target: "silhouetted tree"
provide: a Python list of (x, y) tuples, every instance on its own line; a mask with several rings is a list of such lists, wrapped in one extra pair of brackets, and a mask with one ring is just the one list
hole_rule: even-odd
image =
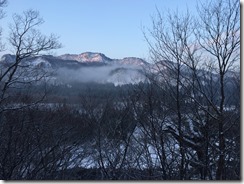
[[(155, 66), (152, 70), (158, 76), (149, 80), (162, 88), (167, 89), (172, 103), (168, 108), (172, 109), (173, 114), (169, 116), (176, 125), (170, 125), (168, 131), (176, 140), (179, 144), (181, 157), (180, 172), (180, 178), (185, 179), (191, 177), (195, 177), (191, 174), (197, 172), (189, 170), (188, 163), (197, 170), (201, 179), (227, 179), (225, 159), (227, 155), (226, 142), (230, 142), (230, 138), (226, 136), (231, 127), (237, 126), (239, 119), (237, 107), (231, 110), (227, 108), (228, 104), (226, 98), (227, 92), (230, 91), (230, 86), (231, 75), (237, 72), (234, 68), (239, 68), (240, 54), (240, 3), (237, 1), (213, 1), (209, 3), (203, 3), (198, 7), (199, 17), (195, 20), (188, 14), (183, 15), (169, 13), (168, 17), (163, 16), (158, 10), (157, 19), (153, 19), (153, 27), (149, 32), (149, 36), (145, 34)], [(235, 98), (228, 95), (228, 102)], [(192, 149), (196, 154), (192, 155)]]
[(57, 42), (57, 37), (53, 35), (47, 36), (44, 35), (36, 28), (43, 23), (43, 19), (42, 19), (37, 11), (32, 10), (28, 10), (21, 15), (14, 14), (13, 18), (14, 22), (10, 27), (9, 41), (15, 55), (14, 60), (1, 65), (0, 84), (1, 89), (0, 100), (1, 108), (3, 108), (2, 105), (3, 102), (8, 100), (12, 96), (8, 93), (8, 89), (16, 87), (20, 84), (28, 84), (39, 81), (44, 78), (45, 74), (47, 74), (37, 69), (32, 67), (30, 63), (23, 61), (30, 57), (35, 56), (44, 52), (59, 48), (62, 46)]

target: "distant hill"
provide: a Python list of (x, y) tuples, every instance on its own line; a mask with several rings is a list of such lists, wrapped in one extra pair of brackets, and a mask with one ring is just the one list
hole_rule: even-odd
[[(30, 66), (31, 68), (35, 68), (46, 71), (52, 71), (55, 77), (55, 81), (59, 83), (68, 83), (72, 81), (72, 80), (84, 82), (112, 83), (116, 85), (121, 85), (131, 83), (137, 83), (145, 80), (145, 78), (142, 74), (142, 69), (146, 66), (150, 64), (140, 58), (132, 57), (128, 57), (121, 59), (112, 59), (108, 57), (101, 53), (86, 52), (79, 54), (65, 54), (60, 56), (46, 55), (31, 57), (24, 60), (21, 62), (26, 66)], [(7, 66), (11, 65), (15, 59), (14, 55), (7, 54), (3, 55), (0, 61), (0, 65)]]

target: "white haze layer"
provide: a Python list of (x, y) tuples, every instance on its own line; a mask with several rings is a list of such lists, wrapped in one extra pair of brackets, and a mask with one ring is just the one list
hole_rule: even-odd
[(84, 67), (77, 69), (73, 69), (61, 68), (57, 70), (57, 76), (58, 80), (61, 80), (59, 82), (65, 83), (78, 82), (91, 82), (106, 83), (108, 82), (113, 83), (116, 85), (121, 85), (131, 83), (138, 83), (145, 80), (145, 77), (138, 71), (143, 68), (139, 66), (133, 66), (113, 65), (108, 65), (104, 66), (94, 66)]

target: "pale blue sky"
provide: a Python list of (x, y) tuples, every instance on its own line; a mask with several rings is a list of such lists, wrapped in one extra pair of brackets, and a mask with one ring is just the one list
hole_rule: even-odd
[(7, 15), (1, 22), (6, 37), (7, 33), (7, 26), (12, 20), (12, 13), (21, 13), (25, 10), (30, 9), (38, 10), (45, 21), (45, 22), (41, 27), (41, 29), (45, 34), (54, 33), (60, 36), (60, 41), (63, 45), (63, 48), (55, 51), (55, 54), (59, 55), (67, 53), (76, 54), (88, 51), (105, 53), (108, 57), (115, 58), (121, 58), (129, 56), (147, 58), (148, 54), (147, 46), (142, 33), (142, 26), (150, 27), (151, 23), (151, 17), (156, 13), (156, 7), (162, 11), (172, 10), (185, 11), (187, 8), (191, 11), (195, 12), (196, 0), (68, 0), (9, 0), (8, 5), (5, 9)]

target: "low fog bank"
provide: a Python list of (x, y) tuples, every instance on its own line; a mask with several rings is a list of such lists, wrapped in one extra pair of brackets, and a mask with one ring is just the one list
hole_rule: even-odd
[(65, 83), (80, 82), (84, 83), (88, 82), (109, 83), (113, 83), (116, 85), (121, 85), (131, 83), (133, 84), (145, 81), (145, 78), (143, 74), (143, 68), (140, 66), (132, 66), (112, 65), (106, 65), (108, 66), (85, 67), (74, 69), (61, 68), (56, 71), (57, 79), (58, 83)]

